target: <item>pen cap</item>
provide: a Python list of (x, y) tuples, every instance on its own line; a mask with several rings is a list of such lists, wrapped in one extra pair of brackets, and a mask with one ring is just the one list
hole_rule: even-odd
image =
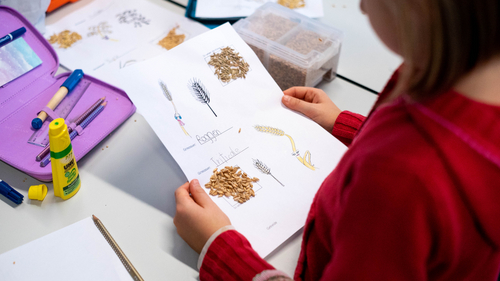
[(26, 28), (24, 27), (22, 27), (12, 32), (11, 34), (13, 38), (17, 38), (19, 37), (26, 32)]
[(71, 92), (73, 89), (79, 82), (83, 77), (84, 75), (83, 71), (81, 69), (77, 69), (72, 72), (72, 73), (64, 82), (61, 87), (66, 87), (68, 90), (68, 92)]

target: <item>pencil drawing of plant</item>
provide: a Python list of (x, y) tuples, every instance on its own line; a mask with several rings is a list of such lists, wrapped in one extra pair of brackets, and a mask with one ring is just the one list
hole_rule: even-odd
[(125, 11), (121, 13), (116, 15), (118, 18), (119, 23), (123, 23), (128, 24), (133, 23), (135, 28), (136, 27), (142, 27), (143, 24), (148, 25), (149, 25), (151, 20), (147, 19), (146, 18), (146, 17), (141, 14), (138, 13), (136, 9), (132, 10), (125, 10)]
[(301, 163), (307, 167), (312, 170), (313, 170), (317, 169), (311, 163), (311, 153), (308, 151), (305, 152), (304, 157), (301, 157), (299, 151), (296, 149), (294, 140), (293, 139), (290, 135), (285, 134), (283, 130), (267, 126), (263, 126), (257, 125), (253, 127), (257, 130), (257, 131), (267, 133), (278, 136), (284, 136), (288, 137), (291, 143), (292, 147), (292, 155), (296, 157)]
[(172, 95), (170, 93), (165, 83), (161, 80), (158, 81), (158, 82), (165, 96), (172, 104), (175, 112), (174, 117), (178, 122), (185, 135), (191, 137), (184, 127), (186, 125), (185, 124), (182, 120), (182, 116), (178, 113), (177, 109), (173, 101)]
[(270, 168), (267, 167), (264, 163), (257, 159), (253, 159), (253, 163), (255, 167), (263, 173), (271, 176), (279, 183), (283, 186), (284, 186), (280, 181), (271, 174), (271, 172)]
[(197, 101), (207, 105), (216, 117), (218, 116), (216, 114), (213, 110), (209, 105), (210, 101), (210, 94), (203, 84), (202, 84), (200, 80), (195, 78), (191, 78), (188, 83), (188, 87), (190, 91)]
[(111, 27), (105, 20), (104, 22), (100, 22), (98, 25), (89, 27), (89, 31), (91, 31), (86, 35), (89, 37), (93, 36), (98, 35), (103, 39), (106, 40), (117, 41), (119, 40), (112, 39), (107, 35), (112, 33)]

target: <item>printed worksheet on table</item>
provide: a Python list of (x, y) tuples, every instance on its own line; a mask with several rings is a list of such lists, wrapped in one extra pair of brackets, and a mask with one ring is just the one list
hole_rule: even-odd
[(62, 65), (70, 69), (83, 69), (84, 73), (99, 77), (100, 73), (107, 71), (115, 71), (137, 62), (156, 56), (191, 38), (208, 30), (205, 26), (184, 17), (176, 14), (157, 4), (144, 0), (101, 0), (92, 2), (78, 10), (71, 13), (54, 23), (46, 26), (45, 36), (55, 49)]
[[(233, 196), (210, 196), (228, 216), (236, 229), (246, 236), (259, 254), (265, 256), (273, 250), (303, 226), (314, 195), (324, 179), (334, 168), (346, 149), (344, 145), (316, 123), (301, 115), (286, 108), (281, 102), (282, 92), (251, 49), (239, 36), (228, 23), (192, 39), (153, 59), (130, 66), (121, 70), (120, 87), (125, 90), (189, 179), (198, 179), (202, 185), (209, 182), (214, 170), (226, 167), (237, 167), (250, 177), (260, 179), (252, 185), (255, 195), (243, 203), (236, 202)], [(110, 75), (104, 79), (112, 83), (118, 78)]]

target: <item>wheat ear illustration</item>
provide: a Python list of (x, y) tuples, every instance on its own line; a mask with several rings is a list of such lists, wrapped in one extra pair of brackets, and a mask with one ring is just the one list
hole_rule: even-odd
[(173, 99), (165, 83), (161, 80), (158, 80), (159, 84), (163, 92), (166, 97), (172, 104), (174, 108), (175, 114), (174, 113), (174, 118), (178, 121), (181, 128), (185, 134), (186, 135), (191, 137), (185, 129), (184, 127), (185, 123), (181, 120), (182, 118), (180, 114), (179, 114), (175, 105), (173, 101)]
[(193, 79), (189, 80), (188, 87), (195, 99), (202, 103), (206, 104), (210, 109), (216, 117), (218, 117), (217, 116), (209, 104), (210, 102), (210, 94), (203, 84), (202, 84), (200, 80), (195, 78), (191, 78)]
[(311, 163), (311, 153), (308, 151), (305, 152), (304, 157), (301, 157), (298, 150), (296, 148), (295, 143), (293, 139), (290, 135), (286, 135), (284, 131), (273, 127), (256, 125), (254, 127), (257, 131), (267, 133), (278, 136), (284, 136), (288, 137), (291, 143), (293, 152), (292, 155), (296, 157), (301, 163), (307, 167), (312, 170), (313, 170), (317, 169)]
[(284, 186), (278, 179), (271, 174), (270, 168), (267, 167), (264, 163), (257, 159), (253, 159), (253, 163), (255, 167), (263, 173), (271, 176), (279, 183), (283, 186)]

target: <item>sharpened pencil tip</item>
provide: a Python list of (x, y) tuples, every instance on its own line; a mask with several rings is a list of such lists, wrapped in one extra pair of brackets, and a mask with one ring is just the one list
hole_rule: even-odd
[(100, 105), (105, 106), (107, 105), (107, 101), (104, 102)]

